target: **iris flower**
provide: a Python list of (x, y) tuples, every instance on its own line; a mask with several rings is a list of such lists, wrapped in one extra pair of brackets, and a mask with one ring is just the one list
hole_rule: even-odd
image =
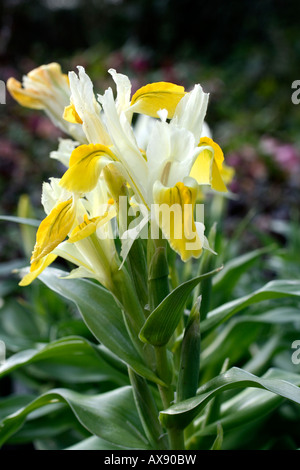
[(61, 66), (57, 63), (53, 62), (36, 68), (23, 77), (22, 83), (17, 80), (13, 77), (10, 77), (7, 82), (7, 89), (15, 100), (23, 106), (33, 109), (43, 110), (54, 124), (64, 132), (70, 135), (75, 139), (83, 143), (86, 141), (82, 128), (78, 123), (69, 123), (63, 117), (65, 107), (69, 104), (71, 91), (70, 88), (68, 75), (62, 73)]
[[(139, 206), (143, 214), (147, 213), (139, 229), (149, 220), (158, 225), (172, 247), (185, 261), (192, 257), (199, 257), (203, 249), (208, 247), (204, 232), (204, 223), (195, 221), (193, 214), (198, 192), (199, 185), (209, 185), (215, 190), (223, 192), (227, 191), (222, 175), (223, 153), (219, 146), (209, 137), (203, 137), (202, 132), (209, 96), (205, 93), (200, 85), (195, 85), (192, 91), (186, 92), (183, 87), (174, 84), (159, 82), (147, 85), (139, 89), (131, 98), (131, 83), (127, 77), (111, 69), (110, 71), (117, 88), (116, 100), (110, 87), (103, 95), (98, 95), (98, 100), (102, 108), (103, 118), (109, 138), (110, 144), (96, 143), (78, 146), (71, 155), (69, 170), (64, 174), (60, 183), (62, 187), (76, 194), (87, 193), (93, 189), (104, 167), (109, 163), (113, 163), (128, 183), (134, 195), (134, 203)], [(150, 135), (146, 149), (139, 148), (132, 125), (132, 117), (135, 112), (157, 118)], [(128, 253), (133, 239), (137, 236), (139, 231), (135, 228), (123, 234), (123, 258)], [(160, 215), (162, 206), (176, 211), (169, 221)], [(153, 206), (157, 209), (152, 211)]]
[(59, 256), (77, 266), (67, 277), (90, 277), (96, 279), (104, 286), (112, 290), (112, 281), (111, 277), (114, 270), (118, 270), (120, 264), (115, 246), (113, 231), (110, 221), (115, 215), (115, 210), (107, 192), (107, 187), (104, 179), (100, 178), (94, 189), (83, 198), (77, 197), (60, 187), (58, 178), (51, 178), (50, 182), (43, 183), (42, 202), (47, 215), (38, 228), (36, 236), (36, 242), (32, 253), (30, 269), (22, 278), (20, 285), (24, 286), (29, 284), (48, 266)]
[[(111, 199), (111, 194), (125, 194), (117, 184), (127, 185), (131, 207), (138, 208), (143, 217), (140, 223), (123, 231), (121, 255), (124, 261), (134, 240), (150, 221), (152, 234), (158, 229), (184, 261), (201, 255), (203, 248), (209, 248), (204, 232), (205, 228), (202, 222), (195, 220), (194, 210), (201, 185), (209, 185), (212, 189), (222, 192), (227, 191), (224, 181), (225, 172), (223, 151), (210, 137), (203, 135), (209, 95), (198, 84), (188, 93), (182, 86), (165, 82), (152, 83), (140, 88), (132, 96), (130, 79), (110, 68), (110, 73), (116, 85), (116, 98), (110, 88), (96, 98), (92, 82), (83, 67), (78, 67), (78, 75), (71, 71), (68, 77), (62, 73), (59, 64), (53, 63), (34, 70), (24, 77), (22, 85), (14, 79), (8, 80), (8, 88), (14, 98), (22, 105), (37, 109), (43, 109), (55, 123), (74, 139), (61, 139), (57, 152), (51, 152), (51, 157), (58, 159), (68, 167), (61, 179), (53, 179), (48, 183), (44, 183), (42, 201), (47, 215), (38, 228), (29, 271), (21, 281), (21, 286), (30, 283), (59, 255), (73, 262), (77, 267), (69, 276), (93, 276), (109, 289), (111, 285), (111, 270), (119, 267), (120, 263), (114, 243), (110, 221), (116, 214), (117, 201)], [(147, 140), (147, 144), (143, 149), (139, 146), (132, 123), (134, 114), (153, 120)], [(113, 175), (113, 191), (109, 191), (109, 185), (105, 178), (108, 174)], [(114, 171), (102, 171), (108, 167)]]

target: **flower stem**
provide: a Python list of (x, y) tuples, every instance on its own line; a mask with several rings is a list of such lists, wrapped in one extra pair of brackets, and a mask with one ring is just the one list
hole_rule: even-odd
[[(155, 240), (149, 239), (147, 248), (148, 268), (148, 284), (150, 312), (156, 308), (169, 293), (169, 268), (167, 256), (166, 243), (165, 239)], [(173, 355), (166, 345), (154, 347), (155, 351), (156, 372), (166, 386), (158, 385), (163, 408), (166, 409), (175, 401), (173, 380), (174, 376), (174, 370)], [(184, 439), (183, 430), (176, 428), (167, 428), (170, 450), (184, 450)]]
[[(166, 386), (158, 385), (159, 391), (164, 409), (167, 409), (174, 401), (174, 391), (172, 383), (173, 375), (173, 365), (168, 356), (168, 352), (167, 347), (164, 346), (160, 347), (155, 347), (157, 372), (160, 377), (166, 384)], [(169, 444), (171, 450), (185, 450), (184, 441), (184, 435), (182, 430), (177, 428), (168, 428), (167, 431), (168, 432)]]
[(123, 266), (122, 270), (118, 270), (113, 273), (112, 277), (114, 284), (114, 289), (112, 292), (116, 299), (118, 301), (123, 312), (125, 322), (132, 341), (136, 349), (140, 355), (145, 361), (148, 366), (152, 368), (154, 359), (154, 352), (152, 346), (143, 344), (139, 337), (139, 333), (144, 323), (145, 319), (144, 312), (142, 308), (134, 286), (127, 270)]

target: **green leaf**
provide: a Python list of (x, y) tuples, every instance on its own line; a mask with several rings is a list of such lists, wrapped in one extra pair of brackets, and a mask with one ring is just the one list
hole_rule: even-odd
[(135, 371), (148, 379), (162, 384), (159, 378), (146, 366), (141, 358), (132, 344), (123, 320), (123, 316), (111, 293), (96, 283), (83, 279), (61, 279), (68, 273), (52, 268), (47, 268), (38, 278), (51, 289), (66, 298), (74, 302), (77, 306), (87, 326), (99, 342), (127, 364)]
[(158, 346), (163, 346), (167, 344), (175, 330), (179, 322), (183, 312), (184, 307), (192, 290), (203, 280), (211, 276), (220, 271), (223, 268), (218, 268), (210, 272), (201, 275), (183, 283), (174, 289), (152, 312), (147, 319), (140, 332), (140, 339), (145, 342)]
[(129, 375), (133, 390), (136, 406), (147, 437), (155, 450), (168, 449), (168, 444), (159, 420), (158, 419), (159, 413), (154, 399), (148, 384), (145, 379), (139, 376), (129, 369)]
[(143, 307), (147, 304), (148, 300), (147, 270), (146, 258), (145, 254), (145, 250), (143, 246), (143, 241), (140, 237), (134, 241), (128, 254), (127, 262), (136, 291), (139, 298)]
[(0, 264), (0, 276), (6, 277), (13, 273), (13, 271), (24, 267), (28, 265), (28, 261), (25, 259), (18, 259), (14, 260), (1, 263)]
[(35, 219), (19, 217), (15, 216), (0, 215), (0, 222), (1, 220), (4, 221), (13, 222), (21, 224), (29, 225), (34, 227), (38, 227), (40, 225), (41, 221)]
[(176, 401), (180, 402), (195, 395), (196, 393), (199, 381), (200, 353), (200, 312), (201, 298), (200, 296), (192, 309), (189, 316), (185, 330), (181, 348), (180, 364), (177, 385)]
[(70, 408), (82, 426), (87, 429), (90, 433), (117, 445), (121, 444), (125, 447), (131, 449), (150, 449), (149, 444), (145, 436), (138, 416), (136, 410), (131, 387), (127, 386), (99, 395), (85, 395), (66, 389), (56, 389), (49, 391), (18, 411), (4, 419), (0, 424), (0, 446), (23, 425), (28, 415), (39, 408), (52, 404), (64, 403)]
[(41, 345), (36, 349), (30, 349), (19, 352), (8, 358), (0, 368), (0, 377), (1, 377), (19, 368), (33, 364), (37, 365), (36, 373), (41, 377), (59, 379), (68, 383), (77, 383), (96, 382), (105, 380), (109, 380), (122, 385), (126, 384), (125, 376), (121, 374), (110, 366), (102, 357), (101, 350), (84, 338), (73, 336), (60, 339), (46, 345)]
[(211, 450), (221, 450), (223, 442), (223, 429), (221, 423), (218, 423), (217, 426), (217, 435), (215, 440), (211, 448)]
[(14, 352), (20, 349), (26, 349), (31, 348), (33, 344), (40, 340), (41, 334), (37, 323), (35, 314), (30, 310), (25, 308), (11, 295), (6, 301), (1, 309), (0, 322), (0, 337), (6, 344), (7, 350), (11, 350)]
[(157, 247), (153, 254), (154, 255), (150, 258), (148, 272), (148, 279), (149, 301), (150, 310), (153, 311), (170, 292), (168, 275), (169, 277), (169, 268), (166, 253), (165, 247)]
[(216, 377), (200, 388), (198, 392), (197, 396), (176, 404), (165, 410), (160, 413), (160, 418), (164, 426), (171, 427), (184, 428), (196, 418), (209, 401), (222, 392), (228, 390), (232, 390), (236, 388), (244, 388), (251, 387), (262, 388), (282, 397), (293, 401), (300, 404), (300, 389), (293, 384), (281, 379), (269, 378), (260, 378), (244, 370), (234, 367), (226, 372)]
[(63, 450), (70, 450), (72, 451), (79, 450), (128, 450), (128, 448), (116, 445), (102, 439), (96, 436), (92, 436), (77, 443)]
[(224, 300), (224, 296), (228, 297), (230, 295), (237, 283), (240, 278), (260, 257), (274, 249), (274, 246), (267, 246), (233, 258), (224, 264), (223, 270), (218, 273), (214, 278), (212, 282), (214, 295), (215, 297), (215, 294), (220, 295)]
[[(244, 314), (231, 319), (216, 336), (213, 331), (214, 339), (208, 335), (202, 342), (203, 348), (201, 356), (201, 367), (213, 366), (213, 364), (223, 362), (226, 357), (230, 357), (231, 364), (237, 362), (244, 354), (248, 355), (248, 349), (251, 343), (256, 340), (257, 332), (261, 330), (261, 325), (290, 324), (299, 321), (299, 309), (286, 307), (272, 309), (266, 313), (248, 315)], [(272, 344), (276, 347), (281, 337), (278, 335), (272, 337)], [(257, 355), (252, 359), (256, 362)], [(239, 343), (239, 348), (234, 347)]]
[[(226, 436), (230, 432), (234, 432), (236, 436), (235, 441), (239, 439), (244, 439), (243, 431), (246, 429), (248, 424), (256, 421), (258, 424), (283, 402), (284, 398), (267, 390), (259, 389), (247, 388), (228, 400), (224, 402), (220, 414), (215, 422), (203, 426), (203, 417), (197, 418), (196, 423), (197, 431), (190, 438), (187, 443), (187, 448), (199, 448), (199, 439), (206, 436), (216, 435), (218, 424), (221, 424)], [(271, 369), (264, 374), (264, 379), (276, 379), (291, 383), (298, 386), (300, 385), (300, 377), (299, 375), (276, 369)], [(240, 445), (244, 445), (243, 440)]]
[(34, 447), (36, 448), (42, 440), (50, 441), (53, 447), (57, 448), (57, 444), (54, 444), (55, 441), (59, 441), (60, 447), (64, 447), (64, 441), (67, 435), (70, 443), (85, 437), (91, 434), (84, 428), (81, 425), (70, 408), (63, 403), (58, 403), (56, 404), (51, 404), (37, 409), (29, 415), (24, 424), (15, 434), (10, 437), (8, 443), (11, 444), (15, 444), (34, 443)]
[[(212, 300), (211, 296), (212, 292), (212, 284), (213, 278), (209, 277), (195, 288), (194, 293), (194, 304), (197, 300), (197, 299), (201, 294), (201, 311), (200, 309), (201, 321), (205, 318), (208, 312), (211, 308)], [(213, 251), (205, 250), (203, 254), (199, 263), (198, 271), (197, 276), (202, 274), (211, 271), (216, 267), (217, 259)], [(213, 223), (208, 235), (208, 243), (212, 250), (216, 250), (217, 234), (217, 224)], [(215, 298), (215, 292), (214, 294), (214, 300)]]
[(296, 280), (277, 280), (266, 283), (266, 285), (250, 294), (224, 304), (209, 312), (206, 319), (202, 322), (201, 327), (202, 332), (209, 330), (219, 325), (241, 310), (250, 305), (267, 300), (286, 297), (300, 297), (300, 281)]
[(7, 397), (5, 397), (0, 399), (0, 420), (1, 420), (10, 414), (14, 413), (22, 407), (26, 406), (29, 403), (34, 399), (34, 395), (11, 395)]

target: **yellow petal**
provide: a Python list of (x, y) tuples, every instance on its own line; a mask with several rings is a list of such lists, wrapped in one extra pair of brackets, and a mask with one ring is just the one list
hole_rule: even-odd
[(62, 73), (60, 64), (56, 63), (57, 62), (53, 62), (48, 64), (39, 66), (32, 70), (28, 73), (28, 77), (36, 82), (40, 82), (46, 85), (51, 86), (51, 84), (55, 82), (57, 85), (62, 78), (68, 85), (69, 83), (67, 75)]
[(79, 116), (77, 112), (73, 103), (72, 102), (69, 106), (65, 107), (63, 117), (65, 120), (71, 123), (75, 123), (82, 124), (83, 122)]
[(75, 217), (75, 209), (72, 198), (69, 200), (62, 202), (55, 206), (47, 217), (41, 222), (36, 235), (36, 243), (32, 254), (31, 261), (33, 271), (38, 267), (37, 262), (54, 250), (54, 248), (60, 244), (66, 237), (70, 231), (74, 223)]
[(212, 163), (211, 182), (211, 187), (215, 190), (221, 192), (226, 192), (228, 191), (222, 177), (221, 170), (218, 166), (215, 160), (214, 159)]
[(35, 109), (44, 109), (46, 106), (46, 101), (50, 99), (54, 100), (56, 96), (61, 98), (60, 92), (68, 93), (69, 87), (69, 81), (67, 75), (62, 73), (60, 65), (54, 62), (49, 64), (38, 67), (29, 72), (23, 81), (23, 86), (19, 81), (12, 77), (7, 80), (7, 88), (14, 99), (23, 106)]
[(216, 162), (219, 168), (221, 169), (223, 161), (224, 161), (224, 155), (222, 150), (219, 145), (210, 138), (208, 137), (201, 137), (200, 140), (199, 146), (207, 146), (205, 145), (211, 146), (214, 152), (214, 159)]
[(87, 215), (85, 213), (84, 217), (84, 221), (73, 229), (68, 240), (69, 243), (74, 243), (83, 239), (87, 237), (96, 231), (97, 227), (97, 218), (88, 219)]
[(26, 286), (32, 283), (34, 279), (36, 279), (46, 267), (48, 267), (57, 257), (58, 256), (51, 253), (41, 259), (33, 265), (31, 267), (30, 272), (25, 275), (22, 279), (19, 284), (21, 286)]
[(234, 168), (229, 166), (224, 163), (223, 163), (222, 167), (221, 174), (223, 180), (227, 185), (231, 183), (234, 177), (235, 173), (235, 172)]
[(108, 147), (100, 144), (90, 144), (88, 145), (82, 145), (76, 148), (72, 153), (70, 159), (70, 166), (61, 179), (60, 185), (71, 192), (85, 193), (91, 191), (96, 185), (101, 172), (101, 165), (99, 165), (99, 160), (104, 157), (107, 157), (112, 160), (116, 160), (115, 156)]
[(40, 99), (38, 94), (35, 90), (29, 89), (24, 89), (19, 81), (12, 77), (7, 80), (7, 88), (13, 98), (22, 106), (34, 109), (43, 109), (44, 105)]
[(118, 168), (116, 168), (115, 164), (107, 164), (103, 170), (103, 175), (109, 192), (112, 197), (113, 201), (119, 201), (119, 196), (126, 196), (127, 192), (127, 182), (123, 176), (120, 172)]
[(227, 189), (222, 177), (222, 168), (224, 157), (223, 153), (221, 149), (218, 144), (208, 137), (204, 137), (200, 139), (199, 147), (205, 147), (209, 146), (211, 148), (205, 148), (201, 151), (191, 169), (190, 176), (196, 180), (200, 184), (210, 184), (213, 189), (223, 192), (227, 192)]
[[(71, 233), (68, 239), (68, 243), (74, 243), (83, 239), (91, 235), (96, 231), (98, 227), (106, 223), (113, 218), (116, 214), (116, 210), (107, 210), (103, 215), (89, 219), (86, 213), (84, 216), (84, 221), (80, 224), (75, 227)], [(108, 207), (114, 203), (113, 199), (108, 201)]]
[(194, 217), (194, 209), (198, 191), (196, 184), (188, 186), (179, 181), (174, 187), (168, 188), (159, 183), (155, 185), (154, 194), (154, 201), (156, 205), (156, 213), (158, 223), (165, 237), (168, 239), (171, 246), (181, 257), (184, 262), (193, 257), (197, 258), (201, 255), (202, 249), (202, 242), (197, 232)]
[(133, 96), (131, 102), (131, 108), (134, 112), (148, 115), (152, 117), (158, 117), (157, 112), (161, 109), (167, 109), (168, 113), (168, 118), (172, 118), (174, 114), (177, 105), (185, 94), (184, 87), (166, 82), (157, 82), (155, 83), (149, 84), (137, 90)]
[(212, 158), (212, 154), (213, 153), (206, 149), (205, 148), (198, 156), (193, 165), (190, 173), (190, 177), (194, 178), (199, 184), (210, 184), (211, 180), (211, 170)]

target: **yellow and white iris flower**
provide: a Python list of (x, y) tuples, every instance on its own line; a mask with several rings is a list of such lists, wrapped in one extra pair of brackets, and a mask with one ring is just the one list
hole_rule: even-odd
[[(61, 180), (61, 186), (74, 193), (87, 193), (93, 189), (105, 165), (112, 162), (128, 183), (134, 194), (134, 201), (145, 215), (145, 207), (149, 216), (143, 218), (144, 224), (149, 220), (159, 225), (164, 235), (169, 241), (172, 247), (184, 261), (192, 257), (199, 257), (203, 247), (207, 247), (203, 224), (193, 220), (193, 212), (197, 197), (198, 186), (202, 184), (209, 185), (217, 191), (227, 191), (222, 178), (222, 167), (224, 156), (219, 146), (209, 137), (201, 137), (203, 124), (208, 102), (208, 94), (203, 91), (200, 85), (196, 85), (189, 94), (180, 86), (162, 82), (154, 83), (141, 88), (131, 97), (131, 85), (128, 77), (109, 70), (117, 86), (117, 96), (115, 100), (111, 87), (97, 97), (102, 107), (103, 118), (111, 144), (106, 146), (101, 143), (80, 146), (73, 151), (70, 161), (70, 167)], [(139, 149), (131, 122), (133, 113), (139, 113), (158, 118), (148, 139), (147, 149)], [(143, 223), (124, 234), (123, 257), (127, 254), (131, 243), (143, 226)], [(161, 206), (178, 209), (172, 219), (165, 223), (159, 214)], [(152, 214), (152, 205), (159, 209)], [(182, 227), (178, 238), (178, 225)]]
[(36, 242), (32, 253), (30, 270), (22, 278), (20, 285), (25, 286), (29, 284), (48, 266), (59, 256), (77, 266), (69, 275), (70, 278), (81, 277), (88, 277), (96, 279), (107, 288), (112, 289), (112, 275), (114, 270), (118, 269), (120, 264), (115, 247), (113, 229), (110, 221), (115, 215), (115, 210), (107, 192), (107, 187), (103, 178), (99, 179), (94, 189), (83, 198), (74, 195), (61, 187), (59, 178), (51, 178), (49, 183), (43, 183), (42, 202), (47, 217), (41, 222), (36, 235)]
[(84, 143), (86, 139), (81, 126), (76, 123), (72, 123), (68, 122), (63, 118), (65, 107), (69, 105), (71, 93), (68, 76), (61, 71), (61, 66), (54, 62), (49, 64), (38, 67), (29, 72), (27, 75), (23, 76), (22, 83), (17, 80), (13, 77), (9, 78), (7, 82), (7, 89), (15, 100), (23, 106), (34, 109), (43, 110), (55, 125), (78, 141)]
[[(223, 192), (227, 191), (224, 179), (226, 168), (223, 164), (224, 157), (222, 151), (209, 135), (203, 134), (207, 128), (204, 121), (209, 97), (198, 83), (189, 93), (181, 86), (164, 82), (153, 83), (140, 88), (131, 97), (131, 84), (128, 77), (112, 69), (108, 70), (116, 85), (117, 93), (115, 99), (112, 89), (108, 88), (103, 95), (94, 95), (93, 84), (83, 67), (78, 67), (78, 75), (71, 71), (68, 77), (62, 74), (58, 64), (50, 64), (34, 70), (23, 79), (23, 86), (13, 78), (9, 80), (8, 87), (13, 97), (23, 105), (38, 109), (44, 109), (51, 119), (74, 139), (61, 139), (57, 151), (51, 153), (51, 157), (59, 160), (68, 167), (61, 179), (54, 179), (44, 184), (42, 201), (47, 215), (37, 231), (36, 243), (32, 254), (30, 271), (21, 281), (22, 286), (28, 284), (59, 255), (78, 266), (69, 276), (93, 276), (109, 289), (111, 281), (111, 272), (120, 266), (112, 234), (110, 221), (116, 214), (117, 204), (113, 204), (105, 180), (106, 172), (101, 170), (113, 166), (117, 181), (127, 182), (131, 205), (138, 208), (143, 217), (140, 223), (122, 233), (122, 257), (124, 261), (134, 240), (149, 220), (153, 229), (158, 228), (183, 261), (200, 256), (203, 248), (209, 248), (204, 233), (205, 228), (203, 223), (194, 219), (194, 211), (200, 185), (208, 185), (214, 190)], [(153, 120), (144, 147), (140, 147), (131, 121), (135, 113)]]

